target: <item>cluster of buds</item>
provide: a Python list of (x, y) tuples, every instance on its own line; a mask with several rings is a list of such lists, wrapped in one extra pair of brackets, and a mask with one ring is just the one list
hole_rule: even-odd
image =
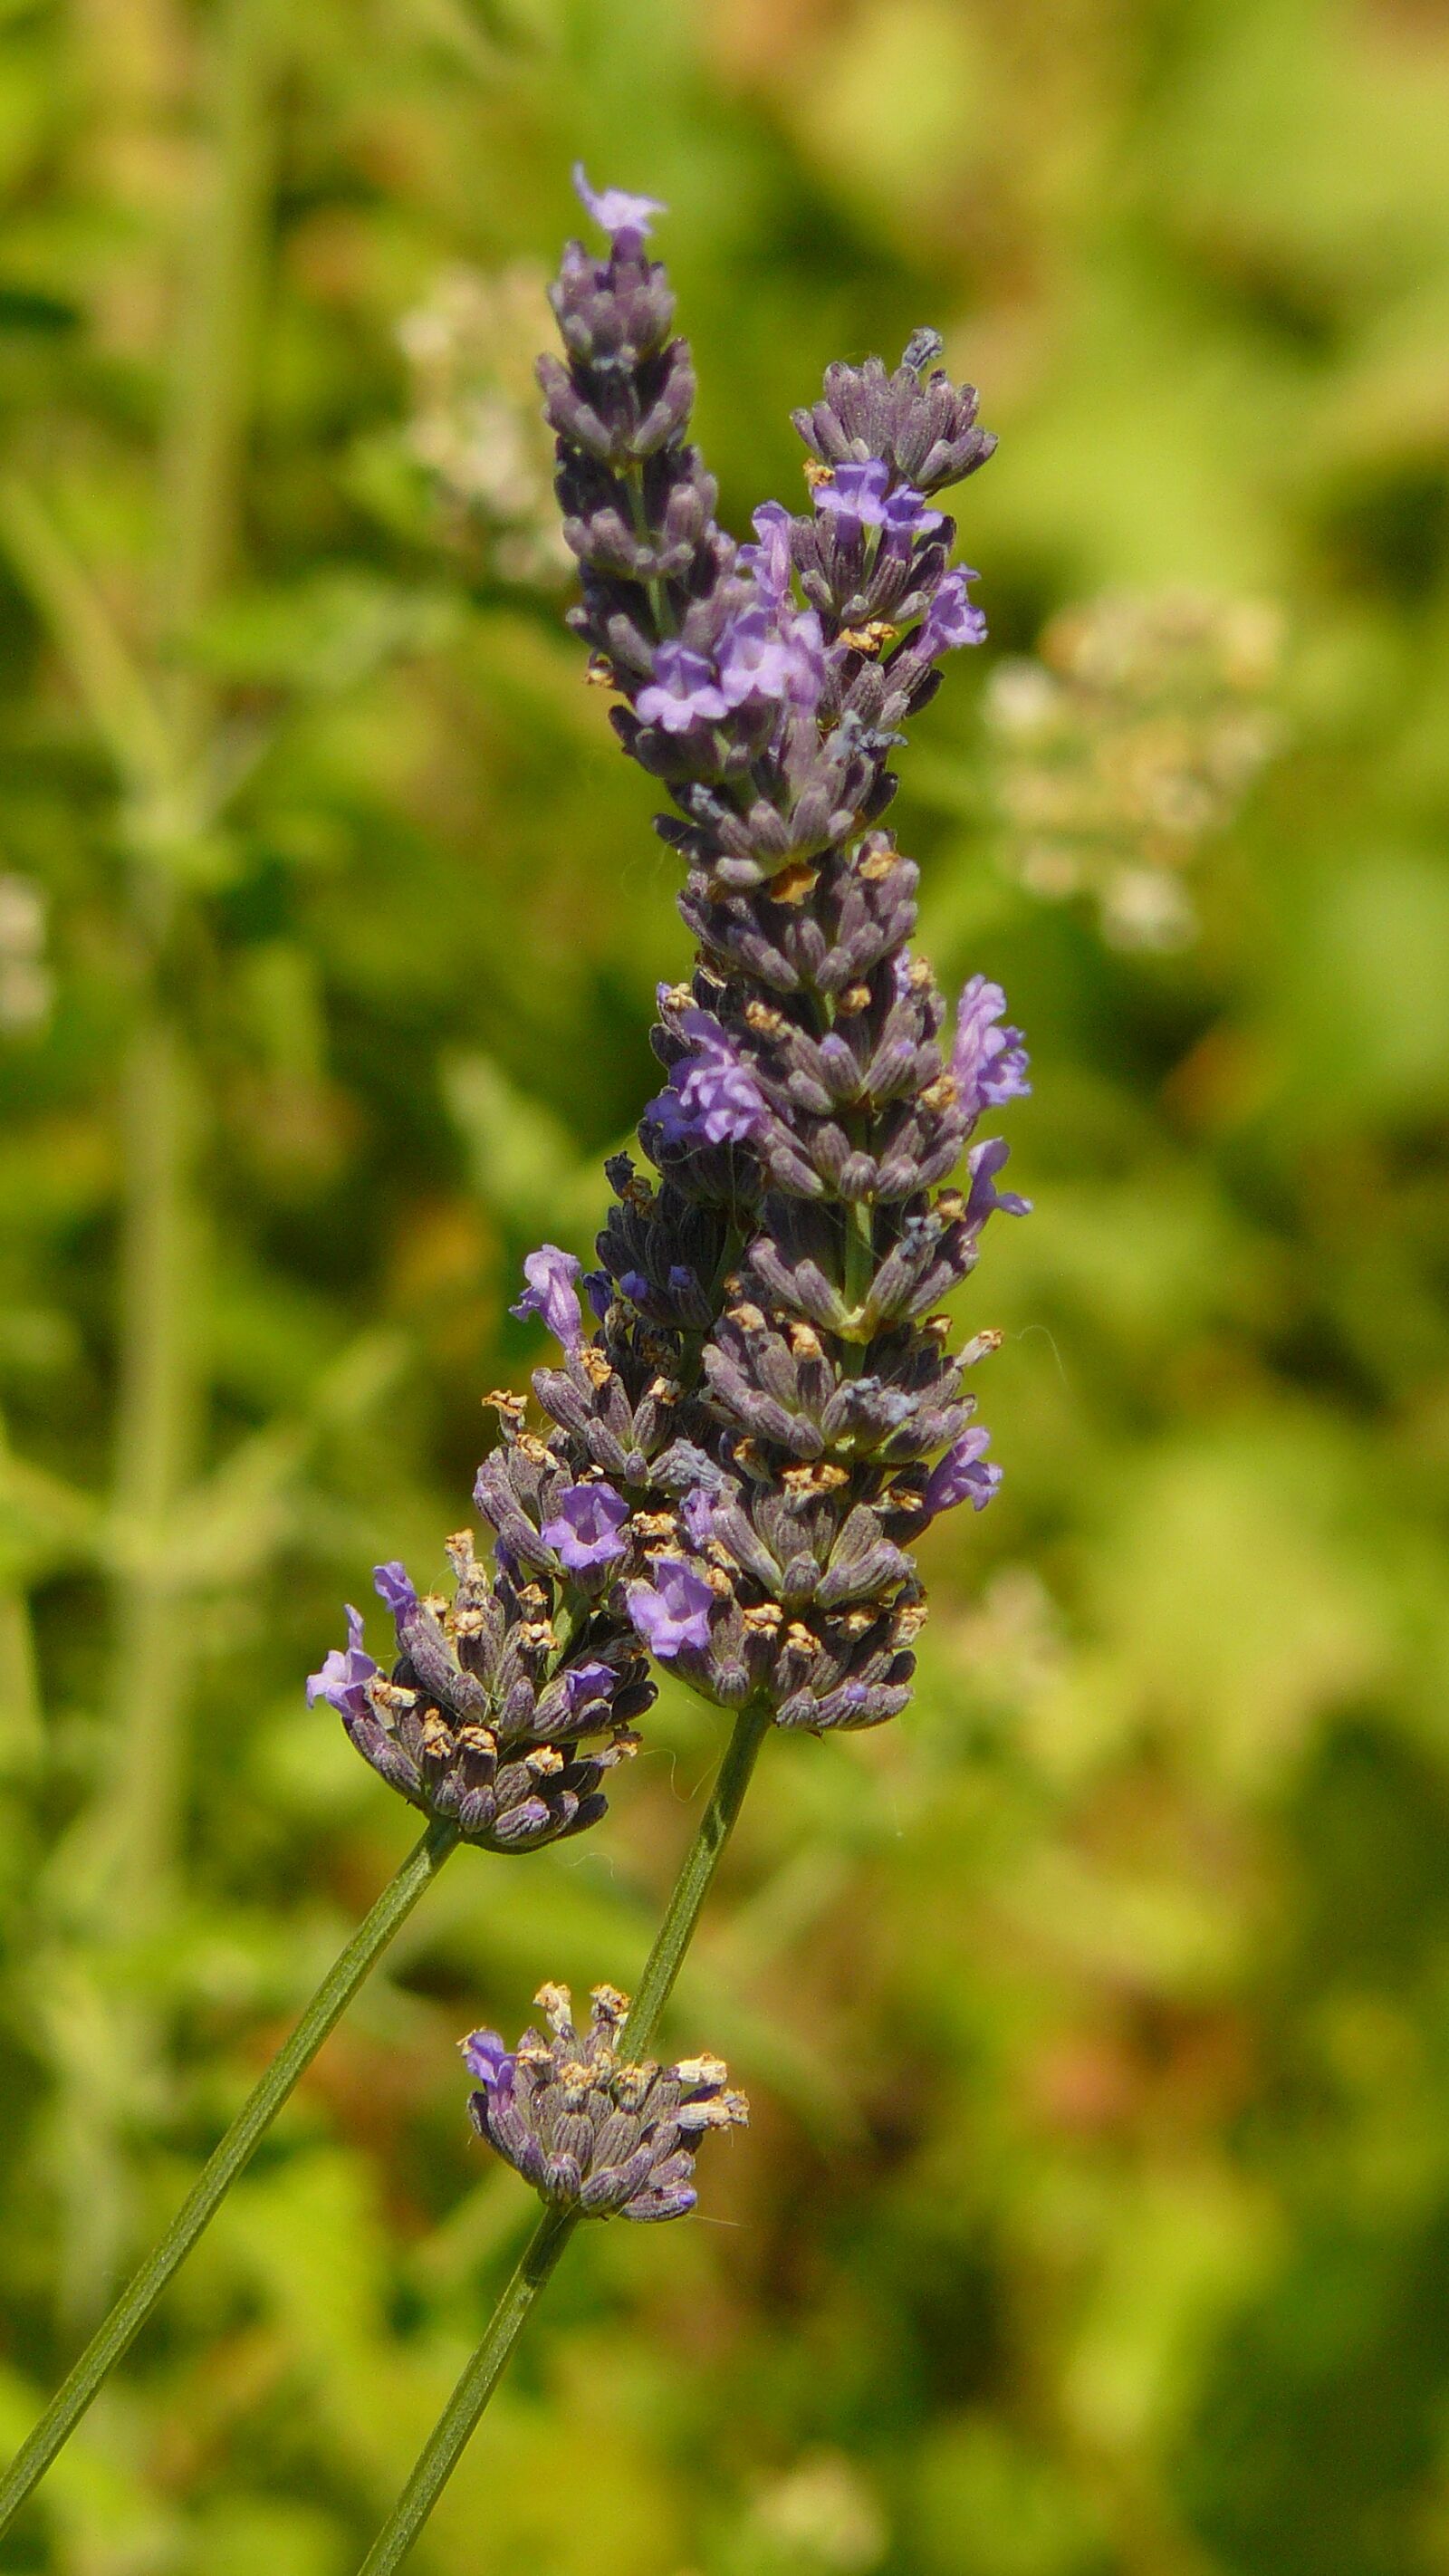
[(331, 1652), (307, 1684), (309, 1704), (323, 1698), (336, 1708), (355, 1747), (385, 1780), (425, 1814), (451, 1825), (462, 1840), (502, 1852), (524, 1852), (586, 1829), (605, 1812), (603, 1776), (638, 1745), (630, 1720), (645, 1712), (656, 1696), (638, 1640), (624, 1621), (596, 1615), (565, 1587), (529, 1578), (501, 1549), (492, 1569), (479, 1562), (467, 1530), (446, 1543), (456, 1580), (453, 1598), (418, 1594), (403, 1566), (394, 1562), (375, 1569), (375, 1587), (395, 1620), (399, 1656), (387, 1676), (362, 1646), (362, 1615), (348, 1606), (349, 1645)]
[(461, 2044), (465, 2063), (479, 2084), (469, 2101), (477, 2132), (552, 2205), (596, 2217), (619, 2215), (634, 2221), (664, 2220), (687, 2214), (697, 2203), (692, 2174), (699, 2145), (708, 2130), (746, 2124), (749, 2110), (742, 2094), (728, 2089), (727, 2068), (715, 2057), (701, 2057), (666, 2066), (622, 2060), (617, 2047), (628, 1999), (607, 1985), (594, 1988), (588, 2028), (576, 2030), (568, 1987), (546, 1984), (534, 1998), (546, 2017), (549, 2037), (528, 2029), (511, 2053), (497, 2032), (477, 2029)]

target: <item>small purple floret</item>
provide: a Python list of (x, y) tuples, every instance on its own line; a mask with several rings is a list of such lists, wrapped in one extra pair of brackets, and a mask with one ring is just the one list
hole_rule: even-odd
[(794, 657), (791, 641), (763, 606), (744, 610), (726, 628), (717, 652), (718, 685), (728, 707), (737, 707), (752, 699), (778, 698), (786, 694), (792, 675)]
[(652, 1653), (662, 1661), (672, 1660), (685, 1647), (704, 1649), (708, 1644), (713, 1595), (708, 1582), (682, 1559), (657, 1558), (652, 1569), (652, 1581), (636, 1581), (627, 1586), (626, 1599), (632, 1623)]
[(691, 1053), (681, 1058), (671, 1070), (668, 1088), (651, 1103), (649, 1114), (656, 1118), (667, 1144), (692, 1147), (744, 1141), (759, 1134), (766, 1121), (766, 1108), (756, 1082), (728, 1035), (707, 1012), (689, 1009), (679, 1019), (680, 1032), (690, 1041)]
[(1002, 1468), (983, 1459), (991, 1435), (983, 1428), (974, 1426), (962, 1434), (933, 1469), (924, 1490), (924, 1509), (933, 1516), (968, 1500), (978, 1513), (989, 1503), (1002, 1480)]
[(890, 478), (889, 467), (883, 459), (874, 458), (861, 463), (846, 462), (836, 466), (830, 479), (814, 485), (813, 498), (817, 512), (828, 514), (859, 527), (884, 525)]
[(579, 1259), (550, 1243), (527, 1255), (523, 1265), (527, 1288), (509, 1312), (521, 1321), (537, 1314), (565, 1349), (577, 1349), (582, 1339), (582, 1311), (574, 1283), (580, 1277), (581, 1265)]
[(960, 997), (951, 1067), (963, 1108), (976, 1117), (984, 1106), (998, 1106), (1030, 1093), (1029, 1061), (1021, 1031), (1010, 1024), (1000, 1025), (1007, 1007), (1004, 991), (980, 973), (967, 982)]
[(882, 514), (882, 524), (887, 536), (909, 543), (918, 537), (931, 534), (943, 524), (943, 514), (929, 507), (923, 494), (907, 483), (897, 487), (886, 499)]
[(616, 249), (634, 249), (649, 237), (652, 230), (652, 218), (669, 211), (663, 203), (620, 189), (592, 190), (581, 162), (574, 165), (572, 180), (575, 190), (586, 210), (611, 238)]
[(348, 1647), (329, 1651), (319, 1671), (307, 1677), (306, 1692), (308, 1707), (324, 1698), (342, 1717), (360, 1720), (369, 1712), (365, 1685), (379, 1673), (378, 1664), (362, 1649), (363, 1615), (351, 1604), (346, 1607)]
[(373, 1570), (374, 1588), (388, 1609), (399, 1619), (416, 1609), (418, 1600), (416, 1589), (402, 1564), (394, 1560), (377, 1566)]
[(932, 660), (945, 650), (978, 645), (986, 639), (987, 627), (984, 612), (969, 600), (967, 584), (981, 576), (967, 567), (956, 567), (945, 575), (916, 636), (916, 648)]
[(737, 560), (739, 570), (751, 578), (764, 605), (779, 609), (789, 596), (792, 579), (791, 516), (782, 503), (772, 500), (761, 505), (752, 515), (757, 543), (740, 547)]
[(562, 1495), (556, 1514), (542, 1526), (541, 1535), (545, 1543), (555, 1550), (567, 1570), (577, 1574), (615, 1561), (626, 1552), (627, 1542), (621, 1533), (629, 1517), (627, 1502), (607, 1484), (593, 1483), (570, 1486)]
[(713, 1536), (715, 1497), (704, 1487), (696, 1486), (686, 1494), (679, 1510), (680, 1522), (693, 1547), (701, 1553)]
[(654, 656), (652, 681), (639, 694), (635, 706), (640, 719), (670, 733), (683, 733), (698, 723), (715, 721), (727, 714), (729, 704), (716, 681), (708, 660), (689, 648), (672, 641), (661, 644)]
[(470, 2073), (476, 2077), (489, 2095), (500, 2093), (506, 2096), (511, 2093), (516, 2057), (507, 2048), (500, 2034), (491, 2030), (481, 2029), (473, 2032), (460, 2044), (465, 2063)]
[(576, 1714), (579, 1709), (596, 1701), (609, 1699), (620, 1678), (612, 1667), (598, 1659), (592, 1659), (566, 1669), (563, 1675), (565, 1694), (570, 1715)]

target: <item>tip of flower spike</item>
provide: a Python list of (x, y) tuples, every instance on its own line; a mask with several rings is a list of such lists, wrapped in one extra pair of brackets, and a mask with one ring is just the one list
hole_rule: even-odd
[(932, 326), (921, 326), (912, 333), (903, 353), (902, 363), (905, 368), (920, 374), (942, 356), (945, 344), (942, 334)]
[(616, 244), (643, 242), (651, 235), (653, 217), (667, 213), (667, 207), (661, 202), (620, 189), (594, 190), (589, 184), (583, 165), (581, 161), (573, 166), (572, 181), (575, 191), (586, 210)]

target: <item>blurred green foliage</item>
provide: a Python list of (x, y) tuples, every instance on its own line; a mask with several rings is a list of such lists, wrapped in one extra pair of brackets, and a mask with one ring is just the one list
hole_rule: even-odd
[[(410, 1831), (299, 1678), (339, 1634), (339, 1602), (387, 1555), (441, 1572), (440, 1535), (462, 1517), (489, 1386), (527, 1367), (533, 1339), (505, 1316), (521, 1254), (543, 1231), (580, 1247), (648, 1085), (653, 982), (685, 956), (642, 781), (619, 758), (562, 622), (547, 532), (531, 525), (516, 319), (574, 219), (568, 164), (667, 197), (667, 243), (702, 375), (701, 433), (742, 528), (766, 491), (799, 489), (788, 412), (824, 365), (936, 321), (1003, 436), (963, 496), (993, 643), (918, 726), (898, 813), (945, 976), (999, 975), (1034, 1045), (1037, 1090), (1012, 1119), (1037, 1215), (998, 1232), (966, 1301), (1007, 1330), (983, 1399), (1009, 1474), (994, 1511), (929, 1542), (936, 1601), (917, 1710), (876, 1740), (773, 1748), (675, 2015), (678, 2038), (728, 2055), (756, 2120), (717, 2160), (705, 2219), (589, 2233), (419, 2548), (419, 2576), (518, 2564), (545, 2576), (1432, 2576), (1449, 2568), (1449, 30), (1432, 0), (6, 0), (0, 12), (0, 2444), (23, 2431)], [(526, 1865), (465, 1854), (344, 2027), (9, 2546), (16, 2576), (347, 2576), (475, 2335), (528, 2197), (467, 2141), (452, 2040), (482, 2017), (516, 2027), (542, 1974), (629, 1984), (707, 1771), (716, 1729), (671, 1698), (599, 1834)], [(1115, 950), (1085, 904), (1045, 904), (1012, 844), (983, 688), (1002, 658), (1106, 592), (1153, 604), (1185, 592), (1277, 607), (1275, 758), (1191, 858), (1196, 935), (1171, 954)]]

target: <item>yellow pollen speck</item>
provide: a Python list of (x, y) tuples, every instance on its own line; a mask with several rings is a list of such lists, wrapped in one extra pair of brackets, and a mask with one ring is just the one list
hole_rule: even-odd
[(818, 882), (819, 870), (798, 859), (789, 863), (777, 872), (771, 881), (769, 891), (771, 901), (788, 907), (795, 907), (805, 901)]

